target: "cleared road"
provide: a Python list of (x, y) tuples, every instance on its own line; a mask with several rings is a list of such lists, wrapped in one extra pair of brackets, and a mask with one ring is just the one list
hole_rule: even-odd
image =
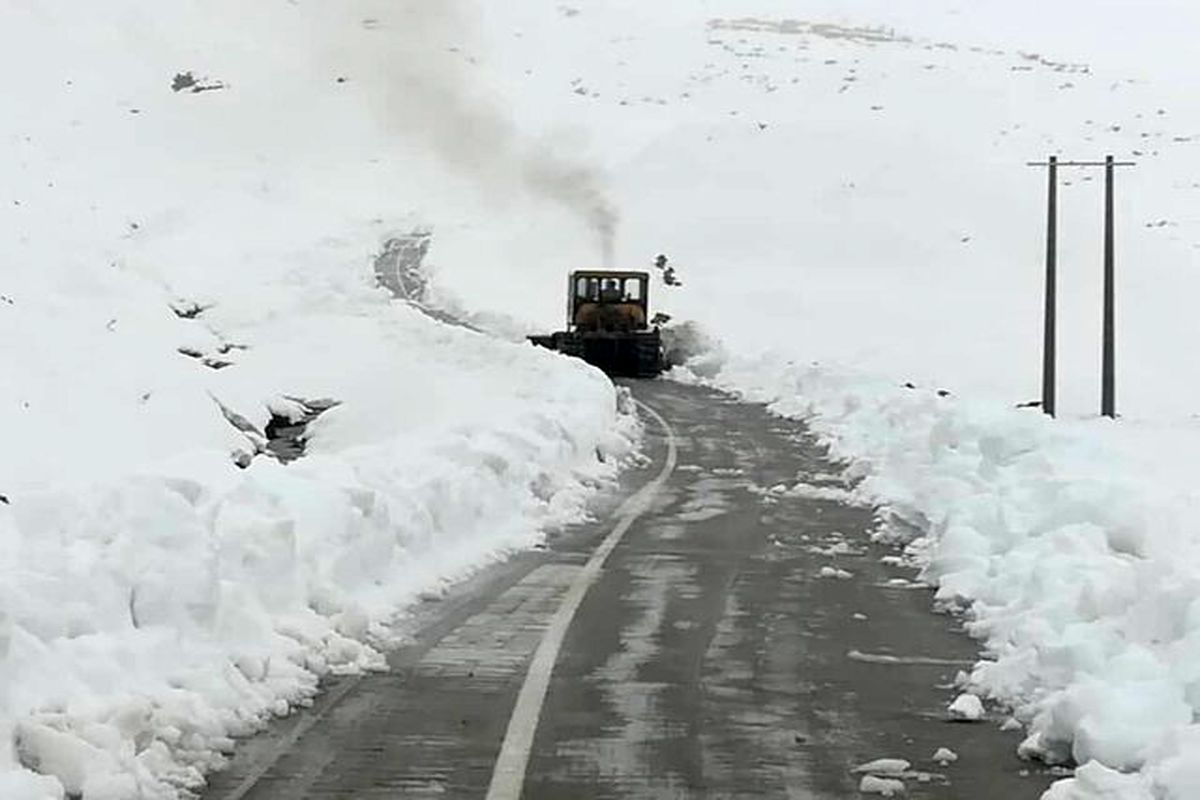
[[(954, 674), (970, 665), (977, 651), (950, 618), (930, 614), (930, 591), (897, 581), (912, 572), (879, 561), (890, 552), (868, 542), (873, 512), (832, 499), (769, 496), (765, 490), (781, 483), (837, 484), (836, 470), (801, 425), (704, 390), (654, 381), (634, 385), (635, 396), (661, 414), (669, 428), (648, 418), (651, 464), (630, 472), (598, 521), (558, 536), (545, 550), (519, 555), (419, 609), (411, 623), (415, 643), (391, 655), (392, 673), (332, 683), (317, 705), (243, 745), (229, 770), (215, 777), (204, 800), (295, 800), (299, 798), (485, 798), (583, 798), (830, 798), (859, 796), (855, 765), (881, 757), (907, 758), (923, 776), (906, 776), (908, 798), (1037, 798), (1052, 778), (1015, 758), (1016, 738), (1000, 732), (995, 721), (961, 725), (944, 720)], [(951, 747), (960, 759), (943, 769), (929, 760), (938, 747)], [(826, 567), (843, 570), (843, 577), (818, 577)], [(669, 443), (677, 450), (678, 464), (669, 464)]]

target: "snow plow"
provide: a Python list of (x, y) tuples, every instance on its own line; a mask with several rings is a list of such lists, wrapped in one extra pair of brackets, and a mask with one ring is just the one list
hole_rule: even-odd
[(663, 369), (662, 339), (658, 328), (649, 317), (648, 299), (650, 276), (645, 272), (603, 271), (576, 271), (569, 276), (568, 289), (567, 329), (547, 335), (536, 335), (528, 337), (534, 344), (582, 359), (614, 377), (648, 378), (657, 376)]

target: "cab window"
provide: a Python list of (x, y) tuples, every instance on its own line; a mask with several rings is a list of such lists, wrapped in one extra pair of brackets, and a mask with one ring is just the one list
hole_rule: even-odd
[(599, 282), (596, 278), (580, 277), (576, 281), (576, 285), (575, 292), (577, 299), (583, 300), (596, 301), (599, 295)]

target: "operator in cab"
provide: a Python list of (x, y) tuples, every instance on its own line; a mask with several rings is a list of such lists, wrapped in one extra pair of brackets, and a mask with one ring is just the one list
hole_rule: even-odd
[(603, 282), (600, 294), (600, 301), (604, 303), (612, 303), (621, 302), (623, 298), (618, 283), (615, 279), (607, 279)]

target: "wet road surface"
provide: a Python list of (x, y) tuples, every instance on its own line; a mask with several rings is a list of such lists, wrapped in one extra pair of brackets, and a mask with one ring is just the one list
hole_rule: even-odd
[[(539, 713), (525, 729), (531, 743), (520, 796), (527, 798), (835, 798), (860, 796), (855, 765), (886, 756), (914, 763), (903, 779), (910, 798), (1037, 798), (1053, 778), (1015, 757), (1017, 737), (998, 730), (998, 719), (970, 725), (945, 720), (955, 674), (973, 663), (977, 650), (952, 618), (931, 614), (931, 590), (911, 583), (912, 570), (880, 560), (894, 553), (869, 541), (873, 512), (839, 499), (837, 471), (802, 425), (708, 391), (665, 382), (634, 384), (635, 395), (667, 419), (679, 462), (615, 545), (567, 624)], [(316, 705), (242, 745), (229, 769), (215, 776), (203, 800), (296, 800), (300, 798), (485, 798), (518, 700), (535, 652), (614, 528), (618, 497), (610, 497), (594, 522), (559, 535), (542, 550), (520, 554), (417, 609), (409, 623), (414, 642), (390, 655), (391, 673), (334, 681)], [(667, 451), (667, 432), (648, 420), (650, 465), (625, 474), (621, 495), (629, 495), (662, 471)], [(770, 488), (799, 482), (833, 490), (789, 495)], [(942, 768), (930, 759), (940, 746), (956, 751), (959, 761)]]

